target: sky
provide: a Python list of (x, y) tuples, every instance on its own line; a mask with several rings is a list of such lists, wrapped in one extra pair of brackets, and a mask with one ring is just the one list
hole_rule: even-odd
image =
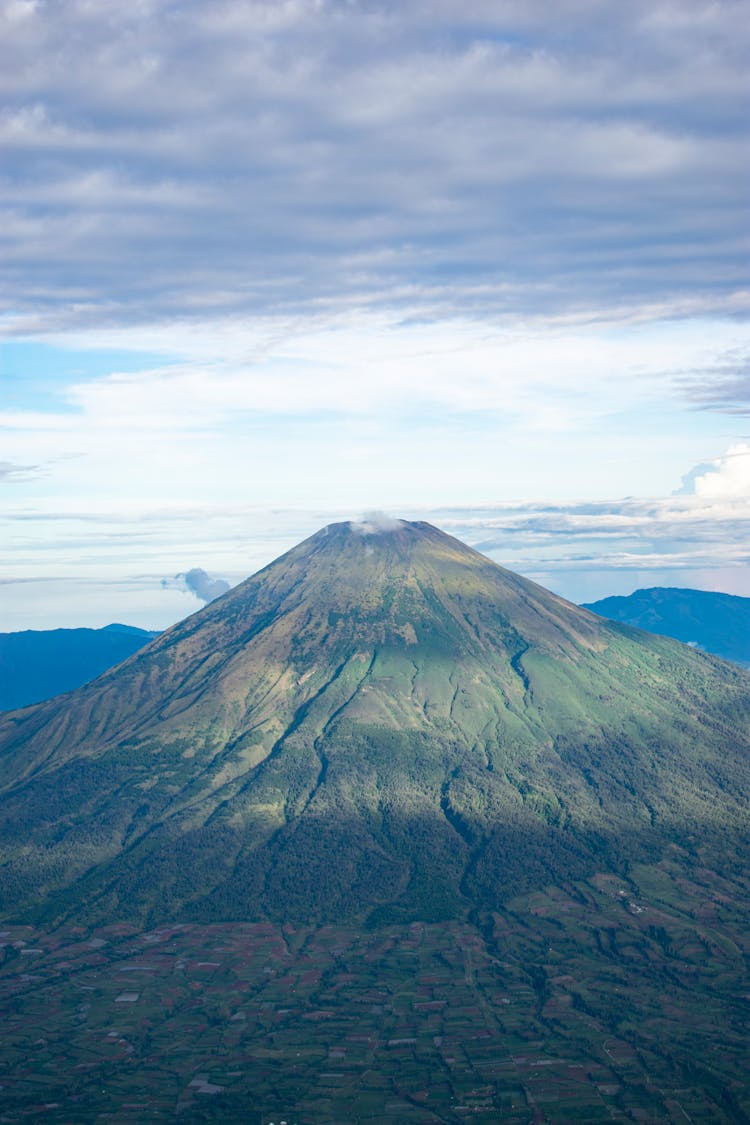
[(200, 608), (210, 591), (243, 578), (325, 524), (375, 510), (429, 521), (576, 602), (660, 584), (750, 594), (749, 94), (747, 6), (740, 0), (406, 0), (398, 5), (358, 0), (156, 0), (0, 0), (0, 631), (125, 622), (159, 629)]

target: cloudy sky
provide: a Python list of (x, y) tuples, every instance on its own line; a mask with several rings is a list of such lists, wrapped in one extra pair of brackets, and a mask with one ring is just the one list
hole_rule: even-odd
[(185, 580), (196, 569), (234, 583), (327, 522), (375, 509), (431, 521), (576, 601), (651, 585), (691, 585), (750, 595), (750, 392), (747, 8), (743, 0), (380, 0), (129, 0), (0, 0), (0, 271), (0, 630), (125, 621), (159, 628), (198, 608), (203, 585)]

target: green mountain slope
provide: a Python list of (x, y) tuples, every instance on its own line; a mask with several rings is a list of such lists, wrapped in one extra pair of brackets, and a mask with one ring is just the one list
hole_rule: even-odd
[(609, 597), (584, 606), (600, 615), (663, 635), (667, 635), (725, 658), (750, 666), (750, 599), (722, 593), (688, 589), (655, 587), (636, 591), (627, 597)]
[(750, 781), (750, 676), (674, 642), (602, 620), (507, 571), (427, 524), (399, 522), (387, 529), (342, 523), (326, 528), (90, 685), (64, 698), (6, 715), (0, 722), (0, 908), (7, 916), (130, 920), (341, 919), (384, 921), (457, 917), (550, 882), (657, 856), (669, 841), (743, 848)]

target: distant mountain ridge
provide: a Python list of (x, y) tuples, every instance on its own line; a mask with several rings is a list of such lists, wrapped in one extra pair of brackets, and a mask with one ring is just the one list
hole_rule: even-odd
[(606, 618), (677, 639), (689, 645), (750, 667), (750, 598), (721, 593), (679, 588), (655, 587), (638, 590), (628, 596), (612, 596), (590, 603), (584, 603), (584, 607)]
[(131, 626), (115, 623), (99, 629), (81, 628), (0, 633), (0, 711), (24, 707), (75, 689), (95, 678), (114, 665), (124, 660), (159, 634)]

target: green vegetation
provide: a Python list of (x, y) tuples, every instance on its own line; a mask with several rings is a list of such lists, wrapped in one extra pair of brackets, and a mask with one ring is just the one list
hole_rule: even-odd
[(241, 1121), (253, 1125), (503, 1120), (518, 1125), (582, 1121), (749, 1122), (746, 964), (750, 949), (747, 810), (750, 793), (750, 677), (737, 667), (599, 618), (502, 569), (426, 524), (404, 524), (395, 531), (364, 536), (347, 524), (327, 529), (73, 695), (0, 718), (0, 1019), (0, 1120), (11, 1122)]
[(611, 1121), (734, 1123), (750, 1120), (750, 1081), (747, 1074), (748, 878), (714, 875), (718, 855), (671, 848), (659, 864), (634, 867), (626, 880), (604, 873), (520, 897), (475, 921), (384, 926), (367, 933), (352, 927), (300, 927), (264, 924), (168, 925), (142, 934), (121, 926), (41, 932), (19, 927), (1, 932), (0, 1007), (3, 1020), (0, 1115), (4, 1121), (125, 1122), (172, 1120), (309, 1125), (509, 1121), (515, 1124)]
[(724, 841), (747, 855), (746, 810), (750, 787), (750, 679), (743, 671), (670, 642), (609, 624), (502, 569), (426, 524), (405, 524), (397, 531), (365, 536), (342, 524), (322, 532), (74, 695), (6, 716), (0, 723), (0, 910), (8, 920), (102, 924), (117, 918), (141, 926), (172, 920), (211, 922), (266, 919), (311, 924), (349, 920), (365, 925), (466, 918), (477, 908), (498, 910), (514, 895), (606, 868), (618, 873), (659, 856), (668, 843)]

